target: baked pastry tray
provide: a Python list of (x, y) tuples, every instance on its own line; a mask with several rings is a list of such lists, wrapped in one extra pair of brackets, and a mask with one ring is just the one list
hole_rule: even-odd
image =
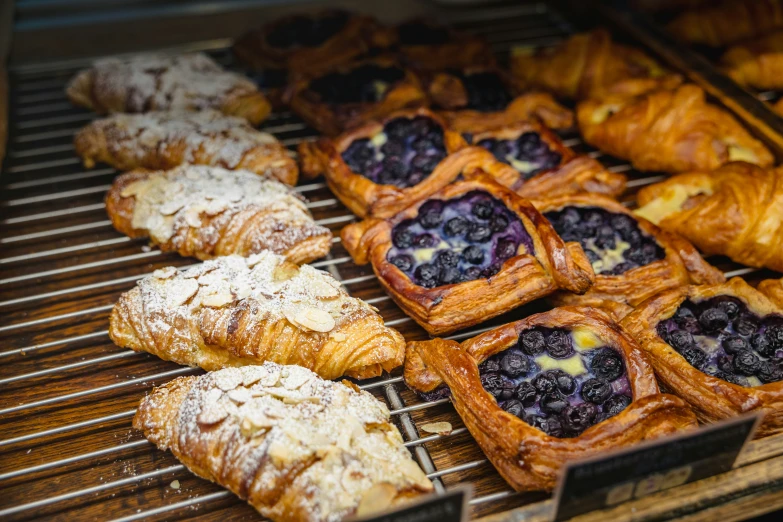
[[(72, 106), (64, 96), (64, 84), (85, 62), (65, 62), (15, 68), (11, 73), (9, 147), (0, 182), (0, 442), (0, 520), (53, 519), (143, 520), (198, 518), (210, 520), (258, 519), (257, 513), (226, 490), (192, 475), (170, 453), (159, 451), (130, 426), (139, 399), (153, 387), (179, 376), (202, 372), (114, 346), (107, 334), (109, 311), (119, 295), (158, 267), (193, 265), (195, 261), (161, 251), (114, 232), (104, 210), (103, 197), (116, 172), (103, 166), (85, 171), (72, 149), (73, 134), (96, 115)], [(425, 404), (405, 388), (399, 371), (360, 385), (386, 402), (410, 450), (440, 491), (465, 482), (474, 485), (471, 513), (474, 518), (545, 520), (553, 516), (550, 495), (514, 493), (487, 461), (446, 399)], [(752, 443), (733, 472), (647, 497), (585, 518), (634, 517), (640, 520), (691, 514), (764, 512), (783, 505), (783, 435)], [(313, 264), (335, 275), (350, 293), (378, 307), (387, 324), (400, 330), (408, 340), (427, 338), (425, 333), (388, 298), (369, 267), (356, 267), (339, 241), (338, 230), (355, 219), (318, 180), (300, 183), (297, 190), (307, 197), (316, 220), (336, 232), (331, 255)], [(480, 8), (443, 17), (456, 27), (485, 36), (501, 56), (515, 45), (552, 45), (577, 29), (544, 3)], [(260, 127), (276, 135), (293, 152), (297, 144), (317, 134), (289, 111), (277, 111)], [(655, 174), (634, 172), (628, 164), (587, 148), (573, 131), (562, 135), (566, 144), (629, 176), (629, 192), (662, 178)], [(543, 309), (537, 303), (450, 337), (461, 340), (500, 323)], [(712, 258), (712, 262), (728, 274), (760, 279), (774, 275)], [(207, 51), (224, 66), (237, 68), (225, 41), (191, 48)], [(421, 430), (425, 423), (449, 421), (454, 430), (446, 437)]]

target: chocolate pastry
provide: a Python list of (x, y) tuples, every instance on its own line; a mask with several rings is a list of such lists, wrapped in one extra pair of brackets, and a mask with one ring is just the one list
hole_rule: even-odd
[(755, 435), (763, 436), (780, 431), (783, 426), (783, 309), (739, 278), (734, 278), (726, 283), (716, 285), (688, 286), (662, 293), (646, 301), (624, 319), (623, 325), (647, 353), (663, 386), (689, 403), (702, 421), (715, 421), (751, 411), (761, 411), (765, 415)]
[(345, 247), (358, 264), (371, 263), (381, 283), (395, 302), (432, 335), (450, 332), (476, 324), (559, 289), (583, 294), (592, 284), (594, 275), (582, 250), (575, 243), (567, 247), (551, 226), (529, 202), (478, 170), (465, 175), (466, 179), (452, 184), (388, 219), (370, 219), (344, 227), (341, 234)]
[(454, 69), (435, 74), (429, 84), (428, 91), (435, 109), (440, 111), (454, 131), (461, 132), (478, 132), (539, 118), (547, 127), (556, 129), (572, 127), (573, 123), (572, 112), (560, 105), (548, 94), (540, 92), (524, 92), (501, 71), (496, 67), (474, 66), (461, 69)]
[(341, 65), (314, 78), (301, 78), (289, 85), (285, 96), (292, 109), (319, 132), (328, 136), (334, 136), (347, 129), (368, 121), (381, 118), (399, 109), (426, 106), (426, 95), (416, 75), (411, 71), (402, 67), (397, 61), (389, 57), (380, 57)]
[(722, 273), (704, 261), (694, 247), (678, 235), (664, 231), (646, 220), (635, 216), (616, 200), (595, 194), (579, 194), (532, 201), (538, 210), (549, 220), (564, 242), (578, 242), (590, 260), (597, 279), (593, 287), (584, 295), (561, 293), (554, 294), (551, 299), (558, 304), (581, 304), (604, 308), (619, 320), (646, 299), (662, 291), (689, 284), (713, 284), (725, 281)]
[(441, 339), (408, 343), (404, 376), (407, 385), (428, 399), (448, 395), (469, 431), (504, 479), (517, 491), (550, 490), (554, 488), (561, 468), (567, 462), (670, 434), (676, 431), (696, 427), (696, 418), (686, 403), (675, 396), (660, 394), (651, 365), (634, 341), (599, 310), (582, 307), (562, 307), (496, 328), (462, 343)]
[(707, 6), (684, 12), (668, 24), (668, 30), (678, 38), (690, 43), (702, 44), (714, 47), (720, 47), (758, 36), (783, 27), (783, 0), (724, 0), (720, 2), (712, 2)]
[(460, 32), (450, 28), (425, 19), (415, 19), (404, 22), (393, 29), (394, 39), (405, 62), (416, 70), (441, 70), (451, 68), (459, 68), (474, 65), (481, 65), (494, 64), (495, 58), (487, 43), (480, 37)]

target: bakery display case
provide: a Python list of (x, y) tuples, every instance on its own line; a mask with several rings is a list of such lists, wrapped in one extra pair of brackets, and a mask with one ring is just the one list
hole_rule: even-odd
[[(783, 121), (766, 102), (779, 97), (767, 84), (739, 87), (702, 47), (684, 46), (663, 28), (677, 13), (648, 11), (650, 2), (461, 2), (410, 0), (392, 3), (348, 1), (333, 2), (244, 2), (239, 6), (170, 2), (159, 18), (151, 6), (38, 20), (31, 2), (19, 2), (8, 64), (7, 117), (0, 125), (5, 151), (0, 182), (0, 512), (2, 520), (257, 520), (336, 520), (360, 517), (424, 494), (471, 485), (468, 517), (490, 521), (553, 521), (558, 507), (553, 491), (563, 463), (758, 410), (769, 417), (728, 471), (579, 515), (578, 520), (739, 520), (783, 509), (783, 433), (779, 431), (783, 349), (781, 272)], [(344, 460), (319, 475), (315, 468), (337, 453)], [(693, 381), (729, 398), (711, 400)]]

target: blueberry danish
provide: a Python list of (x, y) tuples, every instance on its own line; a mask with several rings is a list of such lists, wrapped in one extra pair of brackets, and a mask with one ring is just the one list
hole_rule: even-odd
[(427, 20), (415, 19), (404, 22), (393, 29), (394, 39), (406, 63), (415, 69), (424, 70), (439, 70), (483, 64), (493, 64), (495, 60), (490, 48), (484, 40), (476, 36), (463, 33)]
[(664, 292), (646, 301), (624, 319), (622, 323), (648, 354), (663, 386), (689, 403), (702, 420), (715, 421), (751, 411), (762, 411), (764, 415), (756, 436), (763, 436), (780, 431), (783, 426), (783, 310), (766, 296), (736, 277), (726, 283), (706, 286), (689, 286)]
[(594, 275), (582, 250), (575, 243), (567, 247), (551, 226), (530, 203), (480, 171), (466, 173), (466, 179), (452, 184), (388, 219), (370, 219), (347, 226), (342, 232), (343, 243), (356, 262), (362, 264), (370, 262), (382, 285), (402, 309), (431, 334), (441, 334), (473, 325), (560, 289), (583, 294), (592, 284)]
[(550, 222), (564, 241), (578, 243), (584, 250), (596, 275), (595, 285), (585, 294), (580, 296), (565, 293), (553, 295), (552, 299), (559, 304), (580, 304), (600, 307), (610, 311), (618, 321), (647, 298), (663, 291), (689, 284), (713, 284), (725, 281), (722, 273), (707, 263), (687, 240), (675, 234), (664, 231), (646, 220), (635, 216), (623, 205), (611, 198), (594, 194), (578, 194), (533, 201), (536, 206)]
[(487, 456), (503, 477), (516, 491), (553, 490), (560, 469), (567, 461), (582, 458), (696, 426), (696, 418), (686, 403), (674, 396), (660, 393), (652, 367), (636, 343), (604, 314), (596, 309), (579, 307), (562, 307), (496, 328), (462, 343), (441, 339), (408, 343), (404, 376), (406, 384), (427, 399), (449, 396), (466, 426)]

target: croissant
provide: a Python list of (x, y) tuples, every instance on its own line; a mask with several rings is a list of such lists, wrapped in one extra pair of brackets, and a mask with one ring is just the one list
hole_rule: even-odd
[(129, 170), (137, 168), (158, 169), (169, 169), (185, 163), (217, 166), (229, 169), (242, 169), (269, 176), (290, 185), (297, 184), (298, 167), (285, 148), (270, 134), (257, 131), (241, 118), (226, 116), (214, 110), (206, 110), (198, 112), (153, 112), (145, 114), (116, 114), (104, 119), (93, 121), (76, 135), (74, 143), (77, 155), (81, 157), (86, 168), (92, 168), (98, 160), (121, 170)]
[(168, 450), (195, 474), (225, 487), (250, 504), (263, 516), (274, 521), (333, 521), (365, 516), (433, 491), (433, 485), (411, 457), (385, 405), (371, 395), (347, 381), (340, 383), (326, 381), (304, 368), (267, 363), (262, 365), (223, 369), (197, 377), (181, 377), (155, 389), (143, 399), (133, 420), (133, 426), (161, 450)]
[(682, 235), (707, 255), (724, 255), (742, 264), (783, 271), (783, 174), (780, 169), (764, 169), (742, 162), (735, 162), (711, 172), (695, 172), (679, 175), (642, 189), (638, 194), (639, 209), (635, 213), (657, 224), (662, 228)]
[(252, 30), (240, 37), (231, 48), (241, 62), (257, 70), (270, 69), (285, 69), (291, 72), (312, 74), (314, 71), (328, 69), (351, 61), (367, 53), (371, 48), (388, 46), (385, 33), (376, 20), (368, 16), (358, 15), (339, 9), (327, 9), (311, 14), (296, 14), (279, 19), (260, 28)]
[(669, 23), (668, 30), (678, 38), (691, 43), (707, 45), (713, 47), (720, 47), (764, 34), (776, 29), (783, 27), (783, 0), (724, 0), (716, 4), (684, 12)]
[(404, 340), (398, 332), (384, 326), (382, 319), (370, 305), (348, 295), (330, 275), (306, 265), (299, 267), (268, 251), (248, 257), (230, 256), (218, 258), (184, 271), (171, 267), (158, 270), (121, 296), (111, 313), (109, 335), (117, 345), (137, 351), (146, 351), (164, 359), (209, 370), (262, 363), (268, 361), (284, 364), (296, 364), (312, 370), (325, 379), (334, 379), (344, 375), (362, 379), (377, 376), (402, 364), (404, 353)]
[(96, 61), (92, 68), (79, 72), (67, 87), (67, 95), (73, 103), (93, 110), (101, 114), (119, 112), (137, 113), (158, 110), (190, 110), (195, 111), (212, 108), (227, 114), (244, 118), (256, 126), (269, 115), (272, 107), (253, 82), (241, 75), (226, 71), (204, 54), (196, 53), (176, 56), (157, 54), (137, 55), (127, 59), (111, 58)]
[(667, 72), (657, 63), (640, 50), (612, 42), (609, 32), (604, 29), (598, 29), (591, 32), (576, 34), (554, 47), (536, 49), (528, 47), (514, 49), (511, 61), (511, 72), (514, 79), (529, 87), (543, 89), (561, 98), (582, 99), (613, 93), (635, 95), (659, 88), (675, 88), (681, 81), (681, 77)]
[(712, 422), (752, 411), (761, 411), (764, 416), (756, 432), (757, 438), (783, 430), (783, 310), (738, 277), (722, 284), (680, 287), (660, 294), (648, 300), (625, 318), (621, 323), (647, 353), (663, 386), (689, 403), (701, 420)]
[(132, 171), (116, 178), (106, 197), (106, 209), (114, 227), (120, 232), (133, 238), (148, 237), (164, 251), (176, 251), (182, 255), (208, 259), (216, 256), (236, 254), (246, 256), (268, 249), (296, 263), (308, 262), (324, 256), (330, 251), (332, 234), (328, 229), (315, 223), (302, 198), (288, 186), (247, 171), (231, 171), (216, 167), (184, 165), (168, 171)]
[(660, 394), (651, 365), (634, 341), (597, 309), (565, 306), (496, 328), (462, 343), (441, 339), (408, 343), (404, 377), (408, 386), (426, 397), (449, 396), (462, 420), (483, 451), (504, 479), (517, 491), (552, 490), (564, 465), (568, 462), (667, 435), (677, 431), (696, 427), (696, 418), (685, 402), (673, 396)]
[(775, 89), (783, 87), (783, 31), (779, 30), (754, 40), (735, 45), (726, 51), (721, 58), (721, 64), (724, 71), (739, 84), (746, 85), (761, 89)]
[(447, 69), (464, 67), (474, 65), (495, 64), (495, 57), (486, 41), (478, 36), (467, 34), (426, 19), (413, 19), (396, 26), (393, 31), (393, 37), (406, 63), (417, 70), (441, 71)]
[(680, 236), (663, 230), (643, 218), (634, 218), (633, 213), (616, 200), (596, 194), (577, 194), (569, 196), (551, 197), (532, 201), (534, 205), (551, 223), (564, 241), (579, 243), (591, 261), (596, 277), (594, 285), (583, 295), (558, 292), (549, 298), (557, 304), (575, 304), (602, 307), (619, 320), (648, 298), (663, 291), (692, 283), (699, 284), (713, 284), (725, 281), (723, 274), (703, 260), (694, 247)]
[(673, 90), (660, 90), (629, 98), (617, 94), (581, 102), (577, 109), (578, 124), (585, 141), (614, 156), (630, 160), (634, 167), (640, 170), (679, 172), (698, 169), (705, 170), (715, 169), (730, 161), (743, 160), (763, 166), (772, 165), (774, 158), (768, 149), (759, 141), (754, 138), (727, 112), (705, 101), (705, 91), (696, 85), (688, 84)]
[(371, 263), (381, 284), (400, 308), (431, 334), (447, 333), (477, 324), (560, 289), (582, 294), (592, 285), (594, 274), (582, 249), (575, 244), (567, 247), (551, 226), (530, 203), (494, 180), (480, 169), (464, 172), (464, 180), (450, 184), (392, 217), (383, 220), (375, 218), (348, 225), (341, 233), (344, 246), (357, 264)]

